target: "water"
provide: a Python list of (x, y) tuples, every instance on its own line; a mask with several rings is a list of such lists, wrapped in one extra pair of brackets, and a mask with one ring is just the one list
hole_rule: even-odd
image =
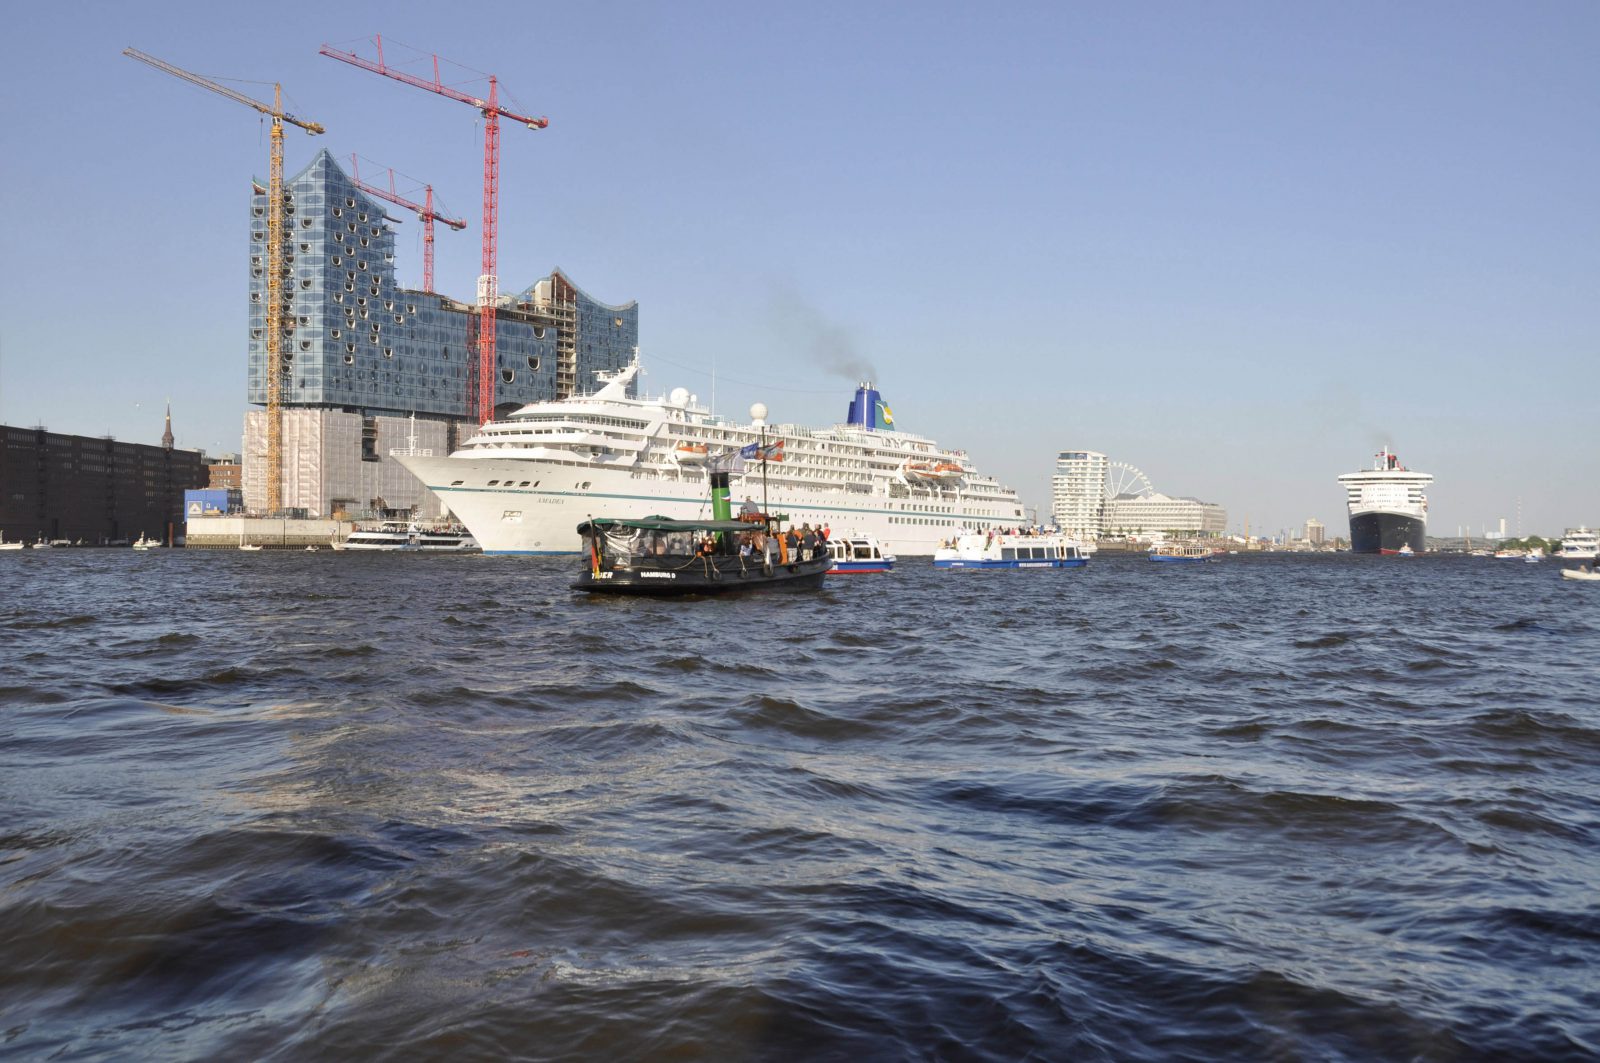
[(1600, 668), (1600, 586), (1561, 582), (1555, 566), (1469, 558), (1235, 557), (1203, 567), (1102, 559), (1079, 571), (947, 572), (913, 561), (891, 576), (841, 577), (815, 596), (664, 602), (575, 598), (569, 560), (57, 550), (0, 556), (0, 1057), (88, 1059), (388, 1058), (1195, 1060), (1579, 1059), (1600, 1057)]

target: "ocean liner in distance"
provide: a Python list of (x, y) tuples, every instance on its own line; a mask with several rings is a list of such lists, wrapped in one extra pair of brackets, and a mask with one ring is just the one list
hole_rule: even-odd
[(736, 477), (735, 495), (787, 515), (792, 524), (828, 525), (836, 538), (873, 536), (886, 552), (904, 556), (928, 555), (958, 532), (1017, 526), (1028, 522), (1016, 492), (975, 470), (964, 451), (944, 449), (929, 439), (893, 428), (893, 415), (871, 383), (858, 386), (844, 423), (825, 428), (766, 424), (767, 409), (757, 402), (748, 423), (735, 423), (699, 406), (683, 387), (662, 398), (634, 398), (626, 391), (639, 369), (638, 357), (619, 372), (599, 374), (603, 385), (591, 395), (531, 403), (502, 420), (489, 422), (447, 457), (396, 452), (396, 458), (434, 492), (474, 536), (486, 554), (576, 554), (582, 547), (577, 527), (591, 518), (705, 520), (709, 515), (708, 476), (726, 468)]
[(1426, 547), (1427, 499), (1423, 489), (1433, 482), (1432, 475), (1406, 469), (1386, 446), (1375, 456), (1373, 469), (1339, 475), (1338, 480), (1347, 490), (1352, 553), (1422, 553)]

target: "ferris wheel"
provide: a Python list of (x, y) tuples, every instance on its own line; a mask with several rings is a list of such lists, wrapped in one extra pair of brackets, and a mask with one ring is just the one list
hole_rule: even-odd
[(1106, 466), (1105, 485), (1105, 499), (1114, 499), (1125, 495), (1137, 497), (1145, 497), (1155, 493), (1152, 483), (1142, 471), (1133, 465), (1122, 462), (1111, 462)]

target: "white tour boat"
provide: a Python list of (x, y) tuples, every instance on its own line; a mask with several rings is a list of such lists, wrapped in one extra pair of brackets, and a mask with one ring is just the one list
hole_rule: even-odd
[(952, 543), (937, 550), (933, 556), (934, 567), (941, 568), (1064, 568), (1085, 566), (1088, 559), (1077, 542), (1057, 535), (1021, 534), (991, 531), (959, 534)]
[(487, 553), (572, 553), (582, 549), (577, 526), (596, 513), (623, 520), (659, 516), (691, 521), (709, 517), (709, 475), (726, 470), (736, 479), (735, 493), (789, 515), (793, 522), (848, 527), (877, 539), (883, 550), (900, 556), (929, 555), (958, 529), (988, 529), (1027, 523), (1017, 492), (976, 471), (964, 451), (944, 449), (928, 438), (896, 430), (892, 414), (870, 382), (859, 385), (845, 422), (828, 428), (768, 424), (766, 406), (755, 404), (749, 423), (737, 423), (711, 413), (682, 387), (661, 398), (633, 398), (628, 392), (640, 368), (637, 354), (630, 365), (614, 373), (601, 373), (602, 386), (592, 395), (532, 403), (501, 420), (487, 423), (448, 457), (396, 452), (395, 456), (447, 505)]
[(467, 530), (455, 525), (430, 525), (415, 521), (391, 520), (379, 522), (379, 526), (364, 528), (358, 526), (344, 542), (337, 545), (337, 550), (362, 552), (378, 551), (393, 552), (461, 553), (476, 551), (479, 546)]

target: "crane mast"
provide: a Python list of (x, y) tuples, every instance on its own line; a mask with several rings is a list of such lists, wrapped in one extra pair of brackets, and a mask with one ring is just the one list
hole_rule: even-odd
[(485, 119), (482, 269), (477, 288), (479, 327), (477, 341), (479, 359), (478, 386), (475, 403), (480, 425), (492, 419), (495, 402), (496, 304), (498, 296), (497, 243), (499, 141), (499, 118), (504, 117), (536, 130), (548, 127), (548, 118), (524, 116), (499, 106), (497, 77), (489, 76), (489, 94), (487, 100), (464, 93), (441, 82), (439, 75), (439, 56), (432, 55), (433, 77), (431, 81), (384, 65), (381, 35), (374, 38), (378, 58), (374, 61), (324, 44), (320, 54), (469, 105), (479, 110)]
[(268, 192), (266, 341), (267, 347), (267, 466), (266, 509), (269, 513), (282, 509), (282, 395), (284, 371), (283, 346), (285, 261), (282, 178), (283, 164), (283, 123), (287, 121), (315, 135), (326, 131), (321, 124), (299, 118), (283, 110), (281, 84), (275, 82), (273, 103), (269, 105), (130, 47), (123, 54), (184, 80), (245, 105), (271, 118)]
[(434, 221), (437, 220), (458, 231), (466, 227), (466, 221), (448, 217), (434, 210), (432, 185), (424, 184), (425, 194), (425, 204), (418, 204), (398, 195), (395, 186), (395, 170), (387, 168), (389, 184), (388, 190), (360, 181), (357, 157), (352, 153), (352, 182), (356, 187), (373, 196), (416, 212), (424, 227), (424, 260), (423, 289), (429, 293), (433, 293), (434, 237)]

